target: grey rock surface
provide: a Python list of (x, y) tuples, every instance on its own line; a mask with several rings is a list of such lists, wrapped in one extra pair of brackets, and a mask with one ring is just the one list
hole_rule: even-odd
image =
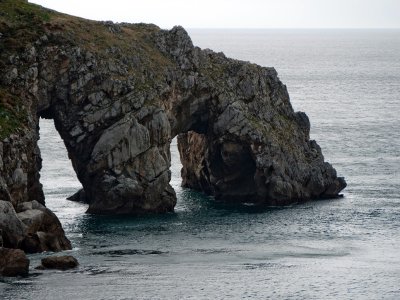
[(2, 235), (3, 246), (9, 248), (17, 248), (22, 240), (25, 234), (26, 227), (23, 223), (18, 217), (11, 202), (5, 201), (0, 200), (0, 231)]

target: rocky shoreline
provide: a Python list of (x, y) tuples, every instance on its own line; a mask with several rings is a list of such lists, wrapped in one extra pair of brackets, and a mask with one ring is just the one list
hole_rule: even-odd
[(70, 241), (66, 237), (63, 229), (56, 215), (47, 208), (35, 200), (28, 202), (19, 203), (16, 211), (11, 202), (0, 200), (0, 275), (9, 276), (27, 275), (29, 268), (29, 260), (24, 253), (57, 252), (72, 249)]
[(61, 224), (55, 214), (41, 204), (34, 200), (30, 202), (26, 202), (19, 204), (16, 211), (10, 202), (0, 200), (0, 227), (2, 231), (2, 236), (3, 246), (9, 248), (18, 248), (23, 250), (27, 253), (35, 253), (47, 251), (57, 252), (58, 251), (71, 249), (71, 244), (64, 234)]

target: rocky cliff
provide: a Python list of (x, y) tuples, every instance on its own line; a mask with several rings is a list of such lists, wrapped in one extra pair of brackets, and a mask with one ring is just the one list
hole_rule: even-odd
[(109, 22), (94, 22), (54, 12), (20, 0), (0, 0), (0, 65), (2, 76), (0, 80), (0, 199), (11, 202), (18, 213), (20, 203), (36, 200), (38, 205), (45, 204), (40, 179), (41, 158), (37, 143), (39, 136), (38, 117), (52, 118), (65, 144), (74, 169), (84, 189), (84, 195), (91, 213), (135, 214), (173, 211), (177, 196), (170, 185), (170, 143), (172, 138), (178, 135), (184, 185), (210, 194), (221, 200), (280, 205), (311, 199), (335, 197), (346, 185), (329, 163), (325, 163), (320, 149), (316, 142), (309, 139), (310, 122), (304, 113), (293, 111), (286, 88), (279, 79), (275, 70), (228, 58), (223, 54), (194, 47), (185, 30), (179, 26), (167, 31), (153, 25), (139, 24), (116, 24)]

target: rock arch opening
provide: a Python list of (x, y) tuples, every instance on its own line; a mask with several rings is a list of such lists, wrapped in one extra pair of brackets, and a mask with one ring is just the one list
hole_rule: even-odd
[(77, 178), (66, 149), (64, 143), (54, 125), (54, 121), (50, 119), (45, 119), (41, 118), (39, 121), (39, 134), (40, 138), (38, 144), (41, 153), (42, 163), (42, 167), (40, 173), (42, 184), (47, 206), (53, 210), (58, 211), (60, 206), (63, 205), (58, 200), (62, 200), (74, 194), (83, 187)]
[(217, 200), (228, 202), (255, 202), (257, 194), (257, 187), (255, 182), (256, 164), (254, 158), (246, 145), (242, 145), (233, 141), (226, 141), (222, 143), (214, 140), (210, 140), (207, 135), (198, 133), (194, 131), (189, 132), (178, 135), (178, 145), (182, 166), (182, 185), (205, 193), (210, 195), (214, 195)]

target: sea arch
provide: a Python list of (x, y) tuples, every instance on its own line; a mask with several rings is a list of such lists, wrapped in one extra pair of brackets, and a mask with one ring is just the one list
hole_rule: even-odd
[(325, 163), (319, 145), (309, 139), (310, 122), (304, 113), (293, 111), (286, 88), (279, 79), (275, 70), (227, 58), (221, 53), (195, 48), (183, 27), (176, 27), (169, 31), (148, 27), (105, 23), (102, 28), (119, 38), (128, 30), (139, 30), (143, 35), (139, 48), (133, 43), (129, 52), (117, 43), (102, 50), (57, 42), (42, 47), (36, 84), (37, 114), (41, 117), (54, 119), (55, 127), (64, 141), (75, 172), (82, 185), (90, 213), (131, 214), (171, 212), (176, 204), (176, 195), (170, 184), (170, 144), (173, 137), (179, 135), (179, 147), (183, 164), (183, 185), (203, 191), (225, 201), (242, 201), (273, 205), (282, 205), (315, 198), (336, 197), (345, 186), (344, 180), (336, 176), (336, 172), (329, 163)]

